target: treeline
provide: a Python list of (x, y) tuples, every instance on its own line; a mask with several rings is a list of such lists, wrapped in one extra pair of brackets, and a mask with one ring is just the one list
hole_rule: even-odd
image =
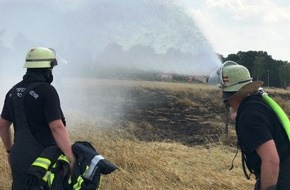
[(268, 53), (264, 51), (248, 51), (246, 52), (240, 51), (236, 54), (230, 54), (226, 57), (222, 57), (224, 56), (219, 54), (219, 56), (222, 62), (224, 62), (228, 60), (231, 60), (236, 62), (248, 68), (253, 78), (253, 80), (259, 80), (263, 81), (265, 86), (276, 87), (281, 87), (283, 88), (287, 86), (290, 82), (290, 63), (287, 61), (278, 60), (274, 60), (271, 55), (268, 55)]

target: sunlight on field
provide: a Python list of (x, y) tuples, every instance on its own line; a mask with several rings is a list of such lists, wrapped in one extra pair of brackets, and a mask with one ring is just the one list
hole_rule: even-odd
[[(112, 108), (110, 111), (118, 110), (118, 103), (127, 103), (131, 101), (123, 101), (128, 98), (127, 89), (138, 88), (145, 89), (155, 89), (166, 92), (170, 92), (170, 96), (174, 95), (179, 98), (176, 102), (182, 107), (198, 108), (197, 112), (201, 114), (206, 114), (215, 109), (222, 104), (220, 100), (220, 93), (218, 89), (214, 89), (204, 84), (180, 83), (137, 81), (116, 80), (72, 79), (64, 79), (55, 85), (60, 89), (60, 97), (65, 99), (62, 101), (66, 103), (63, 110), (66, 116), (69, 131), (73, 141), (87, 141), (91, 142), (100, 154), (113, 163), (117, 165), (119, 169), (113, 173), (104, 177), (103, 184), (101, 189), (106, 190), (131, 190), (142, 189), (159, 190), (163, 189), (170, 190), (190, 190), (194, 189), (199, 190), (233, 190), (245, 190), (253, 188), (254, 181), (254, 177), (250, 180), (246, 180), (242, 171), (239, 153), (234, 162), (234, 170), (228, 171), (237, 149), (227, 144), (235, 144), (235, 131), (231, 128), (229, 137), (220, 136), (218, 142), (210, 144), (197, 146), (188, 146), (175, 142), (140, 141), (134, 134), (135, 128), (140, 127), (137, 123), (116, 120), (111, 118), (119, 116), (111, 112), (103, 112), (111, 114), (105, 115), (101, 115), (97, 118), (98, 113), (97, 106), (104, 110), (107, 106)], [(1, 142), (0, 151), (1, 167), (0, 178), (0, 190), (10, 189), (11, 180), (9, 167), (7, 162), (6, 153)], [(289, 116), (290, 110), (289, 91), (269, 89), (269, 94), (277, 99), (281, 106), (285, 108)], [(221, 114), (217, 114), (206, 119), (199, 117), (199, 122), (205, 125), (214, 127), (223, 125)], [(100, 101), (96, 99), (101, 97), (105, 98), (106, 101)], [(87, 100), (85, 94), (89, 94), (92, 98)], [(75, 99), (78, 95), (83, 96), (81, 100)], [(88, 112), (84, 112), (81, 106), (84, 106)], [(117, 93), (111, 90), (112, 89), (117, 89)], [(77, 88), (81, 89), (78, 91), (73, 91)], [(95, 95), (101, 91), (100, 96)], [(103, 104), (107, 101), (111, 104)], [(195, 122), (195, 117), (191, 119)], [(210, 102), (205, 105), (206, 101)], [(122, 112), (122, 108), (118, 111)], [(90, 102), (93, 100), (97, 102)]]
[[(142, 142), (137, 140), (129, 133), (117, 128), (112, 128), (109, 130), (96, 126), (92, 128), (84, 124), (81, 125), (82, 135), (78, 134), (76, 138), (86, 138), (91, 141), (100, 153), (119, 167), (119, 170), (110, 175), (105, 176), (103, 183), (103, 189), (113, 190), (116, 189), (133, 190), (140, 189), (170, 189), (174, 190), (179, 189), (189, 190), (194, 189), (210, 189), (214, 190), (219, 189), (250, 189), (253, 184), (253, 180), (246, 180), (243, 176), (242, 170), (239, 163), (240, 159), (239, 156), (236, 158), (234, 170), (230, 171), (231, 163), (235, 153), (235, 149), (228, 148), (224, 146), (219, 146), (213, 145), (207, 148), (201, 147), (189, 147), (176, 143), (154, 142)], [(76, 130), (71, 133), (74, 134), (78, 131)]]
[[(239, 190), (250, 189), (254, 180), (248, 181), (241, 176), (243, 175), (239, 161), (239, 157), (236, 158), (235, 167), (232, 171), (229, 171), (232, 159), (234, 156), (234, 151), (222, 146), (213, 146), (208, 148), (198, 147), (189, 147), (175, 143), (140, 142), (128, 133), (118, 129), (105, 130), (104, 128), (96, 126), (92, 126), (85, 123), (81, 124), (77, 124), (79, 129), (71, 130), (71, 135), (74, 140), (84, 140), (92, 142), (97, 151), (107, 159), (117, 165), (119, 169), (113, 173), (104, 177), (101, 189), (112, 190), (118, 189), (123, 190), (149, 189), (156, 190), (164, 189), (173, 190), (180, 189), (189, 190), (196, 189), (200, 190), (209, 189), (215, 190), (220, 189), (235, 189)], [(5, 156), (6, 154), (1, 146), (1, 159), (6, 161), (0, 163), (1, 172), (0, 180), (0, 189), (10, 189), (10, 179), (8, 166)]]

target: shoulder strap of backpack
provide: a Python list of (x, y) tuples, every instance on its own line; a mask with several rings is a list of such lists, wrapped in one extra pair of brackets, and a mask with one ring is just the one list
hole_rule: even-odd
[[(247, 162), (247, 158), (245, 154), (245, 152), (241, 146), (240, 145), (240, 138), (237, 131), (238, 121), (237, 119), (236, 122), (236, 126), (235, 124), (236, 130), (237, 139), (238, 143), (237, 141), (238, 147), (239, 147), (241, 151), (241, 155), (242, 167), (244, 175), (249, 181), (251, 174), (254, 174), (254, 170), (249, 166)], [(268, 108), (269, 109), (270, 109), (266, 104), (256, 100), (250, 100), (250, 101), (244, 104), (243, 104), (241, 108), (239, 108), (239, 113), (243, 111), (243, 110), (246, 106), (247, 105), (252, 103), (256, 103), (261, 104)], [(239, 115), (238, 113), (237, 115)]]
[(30, 93), (30, 91), (38, 86), (46, 84), (47, 83), (41, 82), (35, 82), (33, 83), (28, 86), (23, 94), (23, 98), (24, 97), (29, 93)]

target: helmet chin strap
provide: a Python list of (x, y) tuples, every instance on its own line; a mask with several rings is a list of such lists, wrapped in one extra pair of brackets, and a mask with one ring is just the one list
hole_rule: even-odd
[(228, 131), (229, 121), (230, 107), (229, 106), (225, 104), (225, 113), (224, 111), (225, 116), (223, 117), (225, 117), (224, 121), (225, 125), (225, 132), (227, 137), (228, 135)]

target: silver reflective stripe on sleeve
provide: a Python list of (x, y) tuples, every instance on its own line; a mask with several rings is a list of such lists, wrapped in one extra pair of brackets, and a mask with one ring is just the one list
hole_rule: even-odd
[(97, 165), (100, 160), (104, 159), (104, 157), (100, 155), (96, 155), (91, 161), (89, 168), (84, 172), (83, 177), (87, 178), (85, 179), (90, 179), (94, 173), (98, 166)]

